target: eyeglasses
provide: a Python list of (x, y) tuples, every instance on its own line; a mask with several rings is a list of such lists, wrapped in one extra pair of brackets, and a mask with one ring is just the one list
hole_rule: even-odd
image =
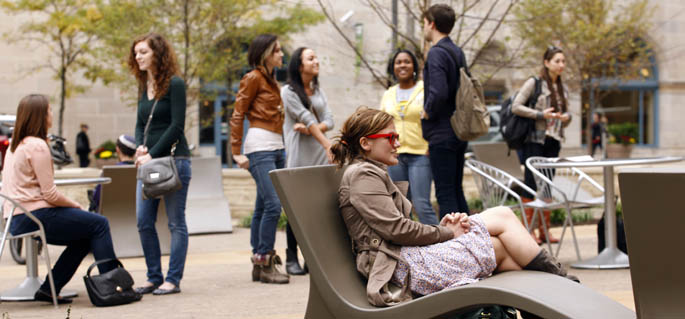
[(388, 133), (386, 134), (374, 134), (366, 136), (366, 138), (373, 139), (383, 138), (387, 138), (391, 146), (394, 146), (396, 141), (399, 139), (399, 134), (397, 133)]

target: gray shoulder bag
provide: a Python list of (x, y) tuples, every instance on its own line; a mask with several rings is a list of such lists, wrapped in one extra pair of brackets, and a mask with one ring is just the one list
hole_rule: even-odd
[[(173, 155), (178, 141), (172, 145), (171, 151), (171, 155), (159, 158), (152, 159), (138, 168), (137, 175), (137, 179), (142, 181), (142, 195), (143, 199), (151, 199), (158, 198), (162, 196), (179, 190), (183, 187), (178, 174)], [(154, 110), (158, 101), (156, 99), (153, 105), (146, 125), (144, 131), (144, 138), (143, 145), (145, 145), (147, 140), (149, 127), (153, 116)]]

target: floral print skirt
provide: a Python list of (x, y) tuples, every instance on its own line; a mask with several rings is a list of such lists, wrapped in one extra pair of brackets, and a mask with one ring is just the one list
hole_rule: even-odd
[(407, 274), (411, 273), (409, 285), (412, 292), (422, 295), (427, 295), (448, 288), (455, 287), (475, 282), (482, 278), (490, 276), (497, 266), (495, 257), (494, 248), (490, 236), (482, 219), (479, 215), (470, 215), (471, 228), (469, 232), (457, 238), (440, 243), (424, 246), (402, 246), (401, 251), (401, 256), (407, 262), (399, 261), (393, 275), (392, 281), (397, 284), (404, 282)]

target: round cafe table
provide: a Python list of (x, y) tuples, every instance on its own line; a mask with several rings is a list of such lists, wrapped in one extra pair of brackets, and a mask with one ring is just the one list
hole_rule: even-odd
[[(610, 159), (579, 161), (566, 161), (562, 158), (558, 162), (548, 163), (541, 163), (535, 165), (544, 168), (563, 168), (574, 167), (578, 168), (589, 167), (603, 167), (605, 212), (615, 212), (614, 192), (614, 166), (642, 165), (668, 163), (682, 161), (684, 157), (665, 156), (663, 157), (639, 158)], [(617, 248), (616, 221), (616, 213), (609, 213), (605, 215), (605, 248), (596, 257), (571, 264), (572, 268), (593, 269), (606, 269), (629, 268), (629, 260), (628, 256)]]

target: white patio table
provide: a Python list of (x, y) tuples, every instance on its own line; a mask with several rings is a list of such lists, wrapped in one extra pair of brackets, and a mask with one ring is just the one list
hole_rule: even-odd
[[(639, 158), (611, 159), (577, 161), (560, 159), (558, 162), (537, 164), (537, 166), (544, 168), (561, 168), (574, 167), (578, 168), (589, 167), (603, 167), (605, 208), (605, 212), (615, 212), (614, 191), (614, 166), (642, 165), (668, 163), (682, 161), (684, 157), (665, 156), (663, 157)], [(596, 257), (571, 264), (572, 268), (595, 269), (606, 269), (629, 268), (629, 261), (628, 256), (617, 248), (616, 221), (616, 214), (605, 214), (605, 248)]]

